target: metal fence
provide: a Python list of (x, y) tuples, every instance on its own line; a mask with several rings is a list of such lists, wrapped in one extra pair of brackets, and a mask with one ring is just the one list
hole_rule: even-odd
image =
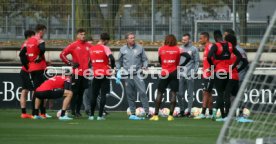
[[(188, 33), (192, 34), (193, 39), (197, 40), (198, 34), (203, 31), (211, 32), (215, 29), (221, 29), (232, 28), (235, 26), (238, 33), (243, 33), (239, 36), (246, 36), (248, 42), (258, 42), (262, 36), (269, 20), (269, 16), (273, 13), (275, 7), (269, 8), (265, 11), (260, 11), (257, 18), (254, 18), (255, 15), (254, 10), (261, 5), (276, 5), (276, 0), (139, 0), (49, 0), (0, 0), (0, 41), (23, 39), (23, 34), (25, 30), (34, 28), (37, 23), (41, 23), (47, 26), (47, 30), (46, 39), (70, 39), (74, 38), (74, 32), (77, 28), (84, 27), (92, 37), (97, 38), (101, 32), (107, 32), (111, 34), (112, 38), (116, 40), (124, 38), (124, 33), (131, 31), (136, 34), (137, 39), (153, 41), (159, 40), (163, 40), (165, 35), (171, 33), (176, 34), (179, 38), (184, 33)], [(250, 22), (247, 24), (242, 23), (244, 18)], [(238, 22), (233, 26), (234, 18)], [(233, 11), (236, 11), (236, 15), (233, 15)], [(233, 5), (233, 1), (236, 1), (235, 5)], [(248, 3), (243, 3), (243, 1), (248, 1)]]
[[(226, 29), (232, 28), (233, 24), (232, 25), (232, 21), (222, 20), (197, 20), (195, 21), (194, 30), (194, 41), (198, 41), (198, 38), (200, 34), (200, 32), (205, 31), (211, 32), (217, 29), (221, 30), (222, 31)], [(247, 21), (247, 35), (243, 35), (241, 36), (246, 36), (248, 40), (247, 41), (247, 42), (252, 43), (259, 43), (261, 40), (268, 24), (267, 21)], [(240, 35), (241, 37), (240, 32), (242, 28), (240, 27), (235, 27), (237, 28), (235, 30), (239, 37)], [(241, 23), (237, 22), (237, 26)]]

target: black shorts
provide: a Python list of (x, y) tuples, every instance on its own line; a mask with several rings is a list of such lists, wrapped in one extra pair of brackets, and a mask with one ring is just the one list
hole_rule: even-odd
[(37, 70), (39, 71), (35, 71), (31, 72), (31, 76), (33, 81), (34, 87), (35, 89), (39, 87), (46, 79), (46, 77), (44, 75), (44, 70)]
[(72, 80), (72, 89), (83, 89), (83, 90), (88, 88), (88, 79), (83, 76), (75, 75), (73, 75)]
[(179, 84), (179, 80), (177, 78), (177, 71), (170, 73), (168, 77), (164, 79), (164, 78), (159, 80), (158, 88), (158, 92), (159, 91), (163, 93), (165, 92), (167, 87), (170, 86), (172, 92), (178, 92)]
[(55, 99), (63, 97), (64, 93), (64, 89), (53, 89), (55, 90), (40, 91), (36, 91), (34, 94), (35, 97), (41, 99)]
[[(92, 96), (94, 97), (98, 97), (99, 92), (101, 92), (101, 95), (105, 95), (110, 92), (110, 78), (109, 78), (105, 76), (105, 77), (98, 79), (96, 76), (93, 80), (92, 85)], [(94, 95), (95, 94), (97, 95)]]
[(202, 82), (203, 88), (203, 90), (211, 93), (213, 89), (214, 85), (214, 79), (209, 78), (211, 79), (207, 78), (203, 78), (203, 84)]
[(20, 74), (21, 79), (22, 83), (22, 89), (26, 89), (30, 91), (34, 90), (33, 85), (31, 78), (31, 77), (30, 73), (27, 72), (21, 69)]

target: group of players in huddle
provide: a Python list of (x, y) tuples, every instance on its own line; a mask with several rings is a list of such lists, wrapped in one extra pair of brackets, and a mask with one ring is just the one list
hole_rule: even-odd
[[(140, 70), (145, 71), (148, 67), (148, 59), (142, 46), (135, 43), (135, 33), (129, 33), (125, 34), (126, 44), (120, 48), (118, 58), (116, 62), (114, 57), (110, 49), (107, 45), (110, 39), (109, 33), (102, 33), (96, 46), (86, 41), (85, 30), (81, 28), (77, 30), (77, 40), (64, 48), (60, 54), (61, 60), (68, 66), (72, 66), (72, 73), (66, 73), (46, 79), (45, 72), (48, 65), (45, 58), (45, 44), (43, 37), (47, 26), (39, 24), (35, 27), (35, 32), (28, 29), (25, 33), (26, 41), (22, 44), (19, 56), (23, 66), (20, 72), (20, 76), (22, 80), (22, 90), (20, 100), (22, 113), (21, 118), (43, 119), (49, 117), (46, 112), (44, 101), (47, 99), (54, 99), (63, 97), (62, 109), (59, 120), (71, 120), (74, 119), (65, 114), (70, 105), (72, 117), (81, 117), (81, 108), (83, 104), (83, 99), (84, 93), (88, 88), (92, 89), (92, 95), (90, 100), (84, 104), (86, 110), (89, 116), (88, 120), (105, 120), (104, 111), (104, 107), (106, 103), (106, 96), (110, 91), (110, 79), (112, 75), (116, 75), (116, 82), (121, 81), (122, 76), (124, 76), (124, 84), (128, 103), (131, 113), (129, 117), (130, 120), (142, 120), (144, 117), (139, 117), (135, 115), (136, 106), (135, 102), (138, 91), (144, 110), (145, 108), (145, 118), (155, 121), (159, 120), (158, 112), (162, 102), (163, 95), (168, 87), (171, 89), (170, 94), (170, 113), (167, 119), (170, 121), (174, 120), (173, 113), (178, 100), (178, 104), (180, 107), (180, 112), (177, 117), (191, 117), (191, 110), (193, 102), (194, 80), (198, 73), (199, 61), (199, 50), (192, 44), (189, 34), (184, 34), (182, 38), (183, 45), (178, 46), (177, 40), (174, 35), (166, 35), (163, 46), (158, 49), (158, 59), (162, 69), (158, 85), (157, 96), (155, 100), (155, 114), (149, 114), (149, 105), (144, 80), (141, 76)], [(200, 35), (200, 44), (204, 46), (202, 76), (204, 89), (203, 96), (202, 113), (194, 119), (212, 118), (215, 119), (215, 112), (213, 108), (212, 91), (214, 86), (217, 90), (218, 96), (215, 108), (221, 110), (221, 118), (217, 118), (216, 121), (225, 121), (229, 112), (231, 104), (231, 95), (235, 96), (239, 88), (239, 84), (242, 80), (248, 68), (248, 60), (245, 52), (237, 43), (237, 39), (233, 30), (227, 29), (222, 36), (220, 29), (213, 32), (215, 43), (210, 42), (208, 32), (202, 32)], [(26, 98), (29, 91), (34, 91), (32, 98), (32, 114), (26, 113)], [(186, 86), (188, 91), (188, 111), (184, 111), (184, 95), (185, 91), (184, 86)], [(93, 76), (92, 85), (90, 88), (88, 82), (87, 75), (91, 75), (86, 71), (92, 69)], [(95, 110), (97, 103), (98, 96), (100, 96), (98, 117), (95, 117)], [(209, 110), (209, 116), (205, 115), (207, 107)], [(72, 56), (72, 60), (67, 58), (68, 54)]]

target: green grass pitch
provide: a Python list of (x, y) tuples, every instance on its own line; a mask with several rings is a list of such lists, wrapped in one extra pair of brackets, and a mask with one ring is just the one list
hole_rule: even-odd
[(103, 121), (91, 121), (87, 120), (87, 115), (79, 119), (75, 119), (71, 121), (59, 121), (55, 116), (57, 111), (49, 111), (49, 113), (55, 117), (43, 120), (21, 119), (20, 116), (20, 110), (8, 110), (2, 109), (0, 112), (0, 143), (5, 144), (67, 144), (71, 143), (76, 144), (84, 144), (88, 143), (99, 144), (198, 144), (202, 143), (207, 144), (214, 144), (217, 138), (223, 123), (216, 122), (209, 120), (195, 120), (188, 118), (175, 118), (175, 121), (168, 122), (166, 118), (160, 118), (160, 121), (155, 122), (147, 120), (139, 121), (133, 121), (129, 120), (125, 112), (111, 112), (111, 114), (107, 116), (107, 120)]

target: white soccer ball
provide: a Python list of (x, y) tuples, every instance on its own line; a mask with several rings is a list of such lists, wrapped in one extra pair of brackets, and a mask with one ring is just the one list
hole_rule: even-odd
[[(56, 115), (58, 118), (61, 116), (61, 111), (63, 110), (59, 110)], [(68, 116), (68, 112), (66, 110), (65, 115), (66, 116)]]
[(145, 114), (145, 110), (143, 109), (145, 108), (140, 107), (136, 108), (136, 113), (135, 111), (136, 116), (144, 116)]
[(155, 108), (153, 107), (149, 107), (149, 113), (150, 115), (154, 115), (155, 113)]
[(243, 116), (245, 117), (249, 117), (250, 115), (250, 110), (246, 108), (244, 108), (243, 111)]
[(191, 110), (191, 115), (194, 117), (199, 116), (197, 115), (201, 114), (201, 108), (193, 107)]
[(177, 116), (180, 112), (180, 108), (179, 107), (175, 107), (173, 114), (173, 116)]
[(163, 117), (167, 117), (169, 115), (170, 111), (168, 108), (163, 108), (161, 111), (160, 115)]

